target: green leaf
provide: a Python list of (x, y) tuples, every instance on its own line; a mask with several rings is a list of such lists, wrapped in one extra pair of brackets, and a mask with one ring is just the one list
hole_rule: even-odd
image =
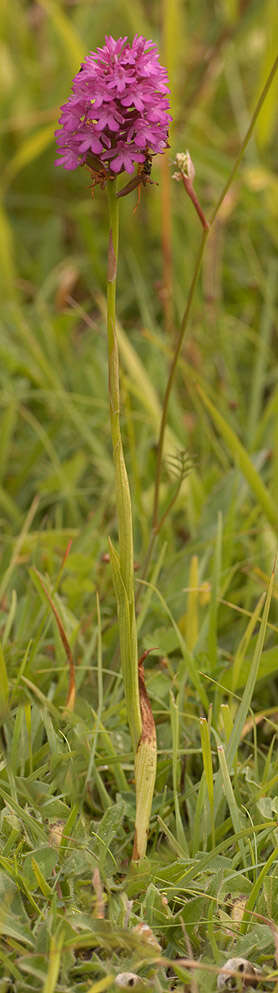
[(136, 753), (137, 746), (141, 736), (142, 726), (139, 698), (138, 677), (137, 635), (135, 618), (134, 603), (130, 605), (121, 573), (119, 556), (109, 539), (109, 548), (115, 592), (117, 603), (122, 670), (124, 680), (126, 704), (128, 717), (134, 752)]
[(104, 867), (106, 862), (108, 854), (111, 869), (111, 858), (116, 866), (116, 862), (112, 853), (110, 847), (114, 839), (119, 839), (119, 833), (125, 814), (125, 802), (120, 799), (106, 810), (101, 820), (97, 825), (95, 853), (99, 861), (100, 867)]
[[(277, 672), (278, 668), (278, 649), (275, 645), (275, 647), (265, 650), (261, 655), (256, 679), (258, 683), (261, 679), (266, 679)], [(252, 664), (252, 658), (246, 658), (241, 664), (240, 669), (237, 675), (236, 684), (234, 684), (233, 677), (233, 671), (232, 669), (222, 675), (221, 680), (222, 685), (227, 689), (238, 690), (245, 686)]]
[(44, 896), (48, 899), (53, 897), (52, 889), (46, 880), (53, 880), (53, 870), (57, 864), (58, 858), (57, 850), (53, 847), (43, 847), (37, 850), (33, 853), (28, 853), (24, 861), (23, 872), (23, 878), (27, 885), (32, 892), (39, 887)]
[[(224, 791), (230, 812), (235, 834), (239, 835), (242, 827), (243, 827), (243, 819), (237, 805), (231, 780), (229, 773), (224, 749), (222, 745), (218, 745), (218, 753), (220, 769), (222, 778)], [(239, 847), (243, 864), (246, 868), (247, 863), (244, 844), (242, 839), (239, 836)]]
[(145, 635), (144, 640), (144, 648), (157, 648), (164, 656), (176, 650), (179, 646), (179, 639), (175, 630), (170, 627), (162, 626), (158, 628), (154, 628), (152, 632)]
[(48, 884), (35, 858), (33, 856), (31, 860), (32, 869), (38, 885), (43, 895), (48, 899), (52, 898), (53, 894), (53, 890), (51, 888)]
[(201, 716), (200, 721), (201, 741), (203, 758), (204, 770), (207, 787), (209, 804), (211, 819), (212, 843), (214, 846), (215, 842), (214, 813), (214, 794), (213, 773), (212, 756), (211, 747), (210, 732), (207, 720)]
[(48, 970), (43, 989), (43, 993), (54, 993), (59, 974), (61, 957), (64, 940), (64, 932), (63, 925), (60, 925), (60, 927), (55, 935), (52, 935), (50, 939), (48, 966)]

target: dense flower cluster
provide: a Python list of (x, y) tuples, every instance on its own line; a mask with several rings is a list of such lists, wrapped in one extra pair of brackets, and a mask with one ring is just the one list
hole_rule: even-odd
[(105, 45), (87, 56), (73, 82), (73, 91), (66, 104), (61, 108), (62, 112), (59, 122), (61, 126), (56, 135), (60, 158), (56, 160), (56, 165), (62, 165), (67, 169), (74, 169), (90, 160), (90, 154), (96, 155), (102, 164), (116, 174), (125, 170), (132, 174), (135, 163), (143, 163), (147, 154), (160, 154), (167, 146), (169, 119), (169, 103), (167, 97), (169, 90), (167, 70), (159, 64), (157, 45), (136, 34), (131, 46), (125, 37), (115, 40), (110, 36), (105, 39)]

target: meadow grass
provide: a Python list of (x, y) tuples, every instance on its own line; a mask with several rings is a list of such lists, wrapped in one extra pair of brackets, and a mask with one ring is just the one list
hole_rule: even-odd
[[(160, 528), (149, 556), (157, 453), (163, 401), (176, 335), (187, 301), (200, 244), (200, 223), (181, 185), (171, 181), (173, 156), (189, 147), (196, 170), (195, 186), (206, 217), (211, 217), (234, 164), (276, 52), (277, 8), (274, 0), (224, 0), (212, 6), (202, 0), (192, 3), (60, 2), (14, 2), (2, 10), (2, 195), (0, 208), (1, 362), (0, 514), (1, 518), (0, 783), (0, 993), (94, 993), (117, 990), (116, 975), (129, 971), (139, 978), (137, 991), (215, 991), (220, 968), (238, 955), (260, 970), (259, 990), (277, 990), (278, 956), (277, 712), (278, 632), (276, 558), (278, 525), (277, 238), (278, 188), (275, 166), (276, 75), (235, 179), (207, 241), (188, 326), (170, 396), (159, 495)], [(133, 503), (139, 654), (152, 649), (145, 663), (146, 682), (158, 733), (158, 764), (147, 857), (131, 867), (135, 812), (133, 759), (119, 663), (118, 632), (107, 539), (117, 542), (113, 462), (108, 411), (105, 312), (107, 229), (105, 194), (98, 190), (92, 202), (85, 169), (70, 173), (54, 169), (53, 131), (73, 75), (86, 51), (102, 44), (105, 33), (134, 35), (136, 31), (156, 40), (170, 72), (174, 118), (168, 162), (153, 162), (154, 186), (145, 191), (135, 216), (131, 196), (122, 201), (117, 313), (121, 368), (122, 429)], [(185, 461), (188, 469), (179, 488), (176, 477)], [(240, 974), (231, 981), (242, 988)]]

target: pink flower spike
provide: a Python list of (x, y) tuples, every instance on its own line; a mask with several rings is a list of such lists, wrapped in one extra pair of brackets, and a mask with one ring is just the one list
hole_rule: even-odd
[(125, 170), (131, 175), (137, 163), (144, 161), (147, 154), (154, 155), (163, 152), (168, 145), (168, 133), (170, 120), (168, 94), (169, 90), (167, 70), (160, 65), (157, 47), (152, 41), (136, 34), (131, 45), (125, 36), (115, 40), (112, 36), (106, 36), (104, 46), (86, 57), (73, 81), (71, 95), (61, 109), (60, 128), (55, 132), (60, 158), (54, 163), (68, 169), (74, 169), (86, 162), (87, 154), (94, 153), (103, 165), (116, 175)]

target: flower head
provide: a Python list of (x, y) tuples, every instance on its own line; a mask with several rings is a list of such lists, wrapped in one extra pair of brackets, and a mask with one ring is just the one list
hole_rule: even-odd
[(146, 155), (162, 153), (168, 145), (169, 103), (167, 96), (169, 90), (167, 70), (159, 64), (157, 45), (137, 34), (130, 45), (125, 37), (115, 40), (110, 36), (105, 38), (105, 45), (88, 55), (73, 81), (72, 94), (61, 109), (60, 129), (55, 132), (60, 158), (56, 160), (56, 165), (62, 165), (67, 169), (73, 169), (89, 160), (91, 152), (114, 175), (125, 170), (132, 174), (135, 164), (144, 162)]

